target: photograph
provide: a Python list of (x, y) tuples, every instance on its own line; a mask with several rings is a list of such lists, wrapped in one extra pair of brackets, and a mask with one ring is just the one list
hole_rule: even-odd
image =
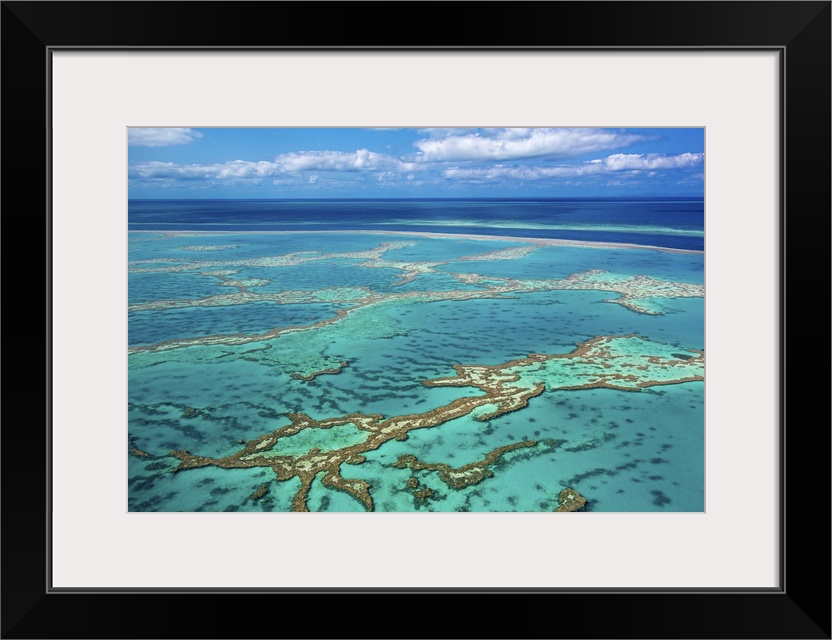
[(704, 127), (330, 128), (128, 127), (128, 310), (127, 500), (129, 512), (705, 512), (705, 131)]
[[(449, 635), (602, 638), (830, 638), (829, 541), (829, 430), (798, 439), (799, 411), (829, 397), (809, 371), (817, 350), (798, 349), (807, 336), (828, 335), (828, 314), (796, 307), (802, 286), (829, 273), (831, 1), (482, 3), (476, 6), (423, 3), (401, 16), (370, 4), (246, 3), (42, 2), (3, 0), (4, 178), (7, 428), (3, 430), (5, 477), (0, 638), (255, 637), (285, 634), (268, 616), (220, 616), (244, 604), (248, 613), (312, 599), (329, 610), (300, 635), (347, 638), (357, 599), (420, 605), (486, 604), (490, 614), (453, 620)], [(492, 604), (518, 604), (558, 614), (551, 633), (539, 616), (511, 616), (501, 623)], [(9, 411), (20, 404), (40, 416), (16, 426)]]

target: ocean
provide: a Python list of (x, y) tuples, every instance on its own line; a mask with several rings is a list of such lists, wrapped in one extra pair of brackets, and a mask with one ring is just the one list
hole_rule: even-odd
[(700, 199), (595, 199), (525, 200), (130, 200), (128, 221), (128, 507), (129, 511), (532, 512), (702, 512), (704, 505), (704, 205)]
[(662, 198), (614, 200), (596, 197), (592, 199), (565, 199), (396, 200), (131, 200), (129, 204), (129, 226), (131, 230), (168, 230), (195, 229), (221, 231), (289, 231), (298, 229), (420, 231), (460, 234), (476, 233), (488, 235), (556, 238), (602, 242), (631, 242), (636, 244), (700, 250), (704, 250), (704, 202), (700, 199), (667, 200)]

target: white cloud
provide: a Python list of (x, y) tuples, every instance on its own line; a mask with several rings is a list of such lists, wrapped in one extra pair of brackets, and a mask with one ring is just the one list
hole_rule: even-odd
[[(182, 165), (171, 162), (152, 161), (134, 164), (129, 169), (129, 177), (134, 180), (148, 181), (160, 186), (168, 186), (175, 182), (195, 184), (201, 182), (236, 184), (258, 184), (265, 178), (270, 178), (273, 185), (322, 185), (320, 172), (362, 174), (374, 174), (381, 184), (390, 184), (398, 181), (397, 175), (404, 177), (410, 165), (393, 157), (361, 149), (354, 153), (334, 152), (302, 152), (278, 156), (274, 162), (263, 161), (257, 162), (238, 160), (214, 164), (192, 164)], [(340, 182), (327, 176), (326, 187), (331, 188), (356, 184), (353, 182)]]
[(645, 139), (641, 135), (620, 133), (602, 129), (527, 129), (513, 128), (509, 129), (486, 129), (462, 135), (456, 132), (441, 138), (436, 137), (420, 140), (414, 143), (421, 153), (417, 157), (422, 161), (454, 162), (459, 161), (515, 160), (538, 157), (563, 158), (572, 157), (591, 152), (623, 147)]
[(404, 162), (390, 155), (379, 154), (363, 148), (352, 153), (331, 151), (313, 151), (278, 155), (273, 162), (265, 161), (255, 162), (235, 160), (220, 164), (201, 165), (197, 164), (179, 165), (169, 162), (150, 161), (133, 165), (130, 169), (130, 177), (145, 179), (180, 179), (184, 180), (205, 179), (249, 179), (269, 177), (289, 177), (295, 174), (315, 172), (307, 178), (310, 184), (319, 179), (318, 172), (326, 171), (339, 172), (391, 172), (404, 172), (423, 167)]
[(275, 164), (267, 162), (251, 162), (236, 160), (222, 164), (204, 165), (178, 165), (171, 162), (162, 162), (154, 161), (136, 164), (131, 167), (131, 177), (147, 179), (158, 179), (171, 178), (187, 180), (192, 179), (248, 179), (268, 177), (276, 174)]
[(187, 144), (201, 137), (201, 133), (189, 128), (138, 128), (132, 127), (128, 129), (128, 143), (132, 146), (138, 146), (157, 147), (181, 144)]
[(374, 170), (405, 170), (406, 163), (402, 163), (398, 158), (389, 155), (376, 153), (364, 148), (351, 153), (336, 151), (314, 151), (300, 152), (280, 155), (275, 158), (275, 163), (283, 172), (312, 171), (351, 171)]
[(221, 165), (209, 165), (210, 171), (216, 171), (216, 177), (221, 178), (237, 178), (266, 177), (274, 175), (275, 170), (273, 163), (263, 161), (259, 162), (251, 162), (240, 160), (234, 160)]
[(636, 176), (643, 170), (649, 170), (652, 178), (661, 170), (684, 169), (695, 167), (703, 163), (704, 153), (686, 153), (677, 155), (665, 155), (615, 154), (603, 159), (595, 159), (575, 165), (543, 166), (514, 166), (496, 165), (491, 167), (469, 168), (449, 168), (442, 172), (444, 178), (454, 180), (472, 180), (483, 181), (499, 179), (534, 180), (563, 177), (573, 177), (597, 174), (612, 174), (623, 172)]
[(603, 166), (596, 164), (587, 163), (580, 165), (570, 165), (550, 167), (535, 166), (531, 167), (513, 167), (499, 166), (484, 168), (474, 168), (466, 169), (454, 168), (443, 171), (442, 175), (447, 178), (454, 179), (466, 179), (489, 180), (503, 178), (536, 180), (548, 178), (574, 176), (587, 174), (600, 173), (604, 171)]
[[(377, 179), (374, 183), (384, 185), (422, 184), (422, 178), (429, 184), (463, 184), (555, 180), (564, 181), (603, 175), (633, 181), (638, 174), (653, 178), (676, 170), (678, 179), (687, 180), (694, 171), (701, 173), (704, 160), (704, 153), (684, 153), (675, 155), (614, 153), (582, 162), (567, 164), (552, 161), (600, 148), (620, 146), (644, 139), (641, 135), (601, 129), (502, 129), (430, 130), (423, 131), (424, 135), (436, 135), (415, 142), (421, 151), (403, 158), (362, 148), (352, 152), (338, 151), (300, 151), (278, 155), (273, 160), (256, 162), (239, 160), (210, 164), (179, 164), (155, 161), (139, 163), (130, 167), (129, 178), (150, 181), (160, 185), (178, 181), (191, 183), (257, 183), (268, 178), (274, 185), (303, 184), (330, 187), (339, 183), (336, 174), (341, 173), (347, 184), (363, 183), (368, 174)], [(131, 129), (131, 144), (176, 144), (177, 137), (193, 140), (201, 134), (189, 129), (144, 129)]]
[(616, 154), (606, 157), (605, 164), (611, 171), (642, 169), (666, 169), (689, 168), (701, 164), (705, 155), (701, 153), (684, 153), (677, 155), (667, 155), (651, 154), (647, 155), (635, 154)]

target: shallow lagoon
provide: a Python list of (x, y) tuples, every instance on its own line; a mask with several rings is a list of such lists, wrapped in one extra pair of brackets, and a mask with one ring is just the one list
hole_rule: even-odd
[[(642, 275), (670, 282), (703, 285), (703, 254), (636, 249), (535, 245), (534, 240), (493, 240), (357, 233), (249, 233), (169, 234), (130, 232), (130, 301), (183, 300), (182, 308), (130, 310), (128, 503), (130, 511), (288, 511), (302, 484), (297, 474), (281, 481), (272, 467), (184, 467), (171, 451), (218, 460), (238, 455), (257, 439), (294, 424), (290, 416), (302, 414), (317, 422), (294, 435), (287, 433), (259, 450), (297, 465), (309, 451), (341, 450), (356, 444), (365, 433), (352, 424), (328, 427), (326, 421), (356, 414), (379, 415), (381, 420), (423, 415), (484, 393), (473, 386), (424, 386), (423, 381), (455, 376), (455, 365), (497, 366), (535, 354), (565, 355), (593, 337), (636, 334), (653, 343), (668, 343), (684, 354), (704, 348), (704, 302), (701, 296), (648, 299), (650, 314), (606, 301), (620, 297), (616, 291), (548, 289), (540, 284), (596, 268), (613, 273), (612, 282)], [(345, 486), (326, 484), (323, 470), (311, 481), (304, 506), (313, 511), (367, 511), (355, 483), (366, 483), (375, 511), (554, 511), (559, 492), (568, 486), (586, 496), (589, 511), (702, 511), (704, 507), (704, 384), (697, 380), (624, 391), (613, 388), (546, 389), (523, 406), (481, 422), (478, 410), (389, 439), (337, 467)], [(436, 470), (393, 466), (404, 455), (424, 463), (458, 468), (479, 463), (503, 446), (533, 441), (537, 444), (509, 451), (482, 467), (491, 474), (469, 486), (451, 488)], [(278, 302), (266, 297), (298, 290), (329, 293), (316, 301)], [(369, 297), (338, 299), (337, 288), (358, 287)], [(201, 300), (232, 294), (225, 305), (203, 306)]]

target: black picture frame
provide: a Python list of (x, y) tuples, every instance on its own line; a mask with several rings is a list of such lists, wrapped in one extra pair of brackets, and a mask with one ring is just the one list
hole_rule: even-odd
[[(2, 469), (2, 629), (2, 638), (225, 637), (391, 637), (830, 638), (830, 434), (828, 416), (828, 378), (809, 372), (828, 370), (830, 213), (830, 2), (750, 2), (317, 3), (259, 2), (2, 2), (2, 27), (2, 275), (4, 314)], [(216, 48), (413, 48), (515, 49), (540, 48), (613, 49), (778, 50), (781, 64), (781, 183), (780, 252), (781, 532), (780, 586), (774, 589), (578, 590), (350, 590), (244, 591), (56, 591), (49, 585), (50, 380), (50, 186), (49, 110), (50, 52), (61, 48), (122, 49), (133, 47), (203, 49)], [(356, 614), (382, 611), (379, 605), (397, 617), (398, 628)], [(805, 299), (808, 281), (823, 302)], [(373, 20), (380, 15), (388, 28), (380, 31)]]

